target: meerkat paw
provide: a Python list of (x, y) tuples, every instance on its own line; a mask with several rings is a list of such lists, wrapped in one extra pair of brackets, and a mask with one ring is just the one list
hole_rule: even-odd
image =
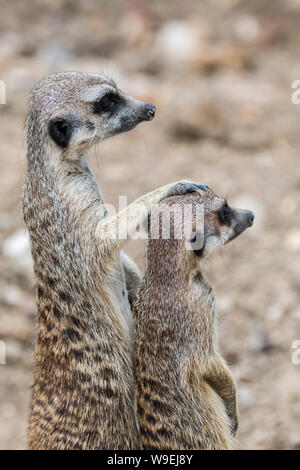
[(213, 193), (213, 191), (206, 185), (194, 182), (184, 180), (176, 183), (169, 188), (167, 192), (163, 195), (162, 199), (173, 196), (181, 196), (190, 193), (196, 192), (200, 192)]

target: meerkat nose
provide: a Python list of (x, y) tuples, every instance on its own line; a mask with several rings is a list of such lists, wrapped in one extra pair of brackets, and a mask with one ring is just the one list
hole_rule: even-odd
[(251, 211), (247, 211), (247, 215), (248, 225), (251, 226), (253, 225), (255, 217), (255, 214)]
[(149, 118), (149, 120), (154, 118), (156, 110), (156, 109), (155, 105), (154, 105), (150, 103), (149, 102), (146, 106), (146, 111), (147, 115)]

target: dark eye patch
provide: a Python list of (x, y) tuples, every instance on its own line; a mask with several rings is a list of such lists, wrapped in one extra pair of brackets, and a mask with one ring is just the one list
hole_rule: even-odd
[(118, 108), (121, 103), (121, 99), (120, 96), (115, 93), (111, 92), (110, 92), (105, 95), (98, 101), (95, 102), (93, 112), (96, 114), (100, 114), (109, 112), (109, 113), (113, 114)]
[(224, 205), (218, 212), (219, 219), (222, 224), (226, 225), (230, 225), (230, 224), (232, 220), (233, 212), (231, 208), (229, 207), (227, 203), (224, 204)]

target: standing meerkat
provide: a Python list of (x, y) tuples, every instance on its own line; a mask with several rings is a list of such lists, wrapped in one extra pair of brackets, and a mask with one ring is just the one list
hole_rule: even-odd
[[(136, 338), (136, 374), (138, 386), (138, 416), (143, 449), (179, 450), (198, 449), (229, 449), (232, 445), (232, 438), (237, 428), (236, 394), (234, 381), (218, 350), (216, 327), (215, 297), (212, 288), (203, 278), (202, 267), (206, 258), (236, 237), (253, 224), (254, 216), (250, 211), (230, 208), (224, 200), (216, 196), (210, 189), (200, 195), (196, 194), (164, 200), (151, 215), (151, 228), (147, 248), (147, 262), (144, 276), (139, 288), (133, 308)], [(166, 214), (170, 216), (170, 236), (165, 238), (166, 232)], [(191, 217), (187, 223), (186, 208), (190, 209)]]
[(132, 346), (132, 318), (128, 297), (133, 298), (140, 276), (133, 262), (120, 251), (129, 231), (145, 221), (151, 205), (170, 195), (197, 191), (201, 185), (185, 182), (168, 185), (142, 197), (114, 217), (108, 217), (99, 188), (87, 164), (86, 152), (94, 144), (106, 138), (133, 129), (138, 123), (153, 119), (156, 108), (151, 104), (137, 100), (122, 93), (113, 81), (98, 75), (75, 72), (64, 72), (51, 75), (39, 82), (32, 91), (27, 120), (27, 171), (23, 199), (24, 219), (29, 230), (36, 282), (38, 315), (38, 330), (35, 351), (35, 366), (29, 422), (28, 449), (139, 449), (140, 443), (136, 412)]

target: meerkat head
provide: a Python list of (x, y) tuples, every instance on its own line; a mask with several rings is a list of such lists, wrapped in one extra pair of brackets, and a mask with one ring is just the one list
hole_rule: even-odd
[(155, 270), (159, 265), (162, 270), (174, 270), (175, 266), (177, 271), (181, 269), (189, 271), (192, 265), (196, 269), (199, 264), (225, 245), (237, 237), (253, 224), (255, 216), (252, 211), (230, 207), (226, 201), (215, 194), (211, 189), (207, 187), (207, 191), (180, 196), (170, 197), (164, 200), (152, 210), (149, 226), (148, 261)]
[(204, 196), (193, 196), (189, 199), (194, 201), (194, 205), (196, 202), (196, 212), (197, 210), (197, 205), (201, 203), (202, 210), (198, 211), (193, 221), (193, 229), (189, 236), (187, 243), (188, 248), (199, 258), (204, 259), (211, 255), (216, 251), (236, 238), (248, 228), (253, 225), (255, 216), (253, 212), (249, 210), (234, 208), (229, 205), (227, 201), (219, 197), (212, 192)]
[(129, 96), (122, 92), (112, 80), (99, 75), (75, 72), (63, 72), (50, 75), (38, 83), (33, 89), (28, 114), (27, 125), (30, 145), (30, 135), (35, 134), (35, 139), (42, 135), (44, 139), (48, 138), (50, 142), (59, 152), (63, 150), (72, 154), (79, 152), (97, 142), (120, 133), (128, 132), (141, 122), (152, 120), (155, 114), (155, 106), (150, 103), (144, 102)]

